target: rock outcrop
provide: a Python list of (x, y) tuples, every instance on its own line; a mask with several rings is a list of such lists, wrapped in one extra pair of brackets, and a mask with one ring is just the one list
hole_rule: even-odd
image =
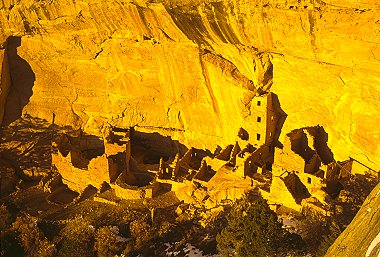
[[(23, 0), (13, 1), (7, 0), (0, 3), (0, 57), (9, 56), (6, 40), (11, 36), (19, 37), (21, 41), (7, 67), (7, 58), (2, 58), (2, 72), (0, 106), (5, 108), (4, 120), (10, 122), (19, 115), (3, 101), (12, 95), (22, 112), (45, 119), (53, 123), (83, 128), (86, 132), (100, 135), (104, 124), (126, 127), (133, 126), (159, 132), (192, 146), (214, 149), (218, 145), (223, 146), (235, 141), (237, 131), (242, 128), (250, 132), (249, 126), (255, 118), (249, 112), (251, 101), (262, 89), (272, 91), (277, 94), (287, 118), (283, 126), (282, 135), (300, 127), (322, 125), (329, 135), (328, 144), (339, 161), (350, 156), (376, 170), (380, 165), (380, 82), (380, 22), (379, 1), (350, 1), (346, 0), (312, 1), (247, 1), (228, 0), (220, 1), (140, 1), (108, 0), (77, 1), (67, 0), (43, 1)], [(27, 94), (22, 95), (14, 83), (17, 75), (15, 63), (23, 64), (29, 74)], [(11, 77), (12, 81), (8, 86), (7, 77)]]
[(363, 205), (353, 220), (350, 224), (337, 239), (327, 252), (326, 257), (354, 257), (358, 256), (373, 257), (379, 256), (380, 252), (380, 213), (379, 209), (380, 201), (380, 184), (378, 184), (367, 198)]

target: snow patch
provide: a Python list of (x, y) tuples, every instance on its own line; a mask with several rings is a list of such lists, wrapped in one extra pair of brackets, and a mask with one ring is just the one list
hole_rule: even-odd
[(219, 257), (219, 255), (203, 255), (203, 252), (195, 247), (188, 243), (187, 243), (185, 248), (184, 249), (185, 254), (186, 252), (186, 256), (191, 257)]
[(209, 255), (204, 255), (202, 251), (188, 243), (184, 246), (186, 247), (182, 250), (185, 255), (180, 255), (181, 253), (181, 251), (170, 251), (170, 248), (175, 244), (166, 243), (164, 244), (167, 248), (165, 252), (166, 252), (167, 256), (177, 256), (196, 257), (219, 257), (219, 255), (217, 254), (212, 255), (208, 254)]

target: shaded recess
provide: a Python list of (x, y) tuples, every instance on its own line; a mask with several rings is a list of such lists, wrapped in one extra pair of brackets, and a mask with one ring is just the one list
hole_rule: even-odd
[(306, 135), (303, 131), (304, 130), (297, 130), (290, 134), (289, 135), (291, 142), (291, 150), (302, 157), (305, 161), (307, 163), (309, 163), (313, 156), (315, 152), (309, 147), (308, 143), (308, 139)]
[(272, 99), (272, 107), (277, 114), (278, 114), (277, 117), (276, 128), (273, 137), (273, 147), (277, 147), (282, 148), (283, 146), (279, 140), (279, 139), (281, 132), (283, 126), (287, 117), (287, 115), (283, 109), (281, 107), (279, 99), (277, 95), (273, 93), (271, 93)]
[(137, 131), (133, 131), (131, 135), (132, 143), (132, 155), (135, 160), (140, 163), (149, 164), (160, 164), (160, 158), (163, 158), (165, 162), (172, 158), (178, 153), (182, 155), (187, 151), (187, 147), (176, 140), (172, 140), (170, 136), (163, 136), (156, 132), (152, 133), (149, 133)]
[(51, 202), (53, 203), (65, 205), (75, 201), (73, 200), (79, 196), (79, 193), (71, 190), (69, 189), (65, 186), (62, 186), (60, 187), (49, 195), (47, 196), (46, 200)]
[[(264, 74), (264, 77), (262, 83), (264, 85), (271, 85), (271, 81), (273, 80), (273, 65), (271, 61), (269, 60), (268, 64), (269, 66)], [(276, 94), (277, 99), (278, 101), (278, 98)]]
[(211, 31), (208, 30), (203, 23), (203, 19), (199, 12), (190, 11), (183, 6), (172, 8), (167, 8), (167, 11), (176, 25), (187, 37), (189, 39), (196, 43), (210, 46), (207, 40), (210, 40), (212, 38), (210, 32), (217, 36), (223, 43), (240, 44), (238, 37), (236, 36), (227, 19), (228, 15), (229, 14), (225, 11), (229, 8), (220, 2), (214, 2), (216, 3), (205, 4), (202, 11), (206, 14), (210, 27)]
[(302, 157), (305, 161), (305, 163), (310, 164), (318, 162), (321, 162), (326, 165), (334, 161), (334, 156), (332, 152), (327, 143), (328, 141), (328, 135), (322, 126), (316, 126), (314, 127), (308, 127), (304, 129), (297, 129), (287, 134), (290, 139), (292, 151)]
[(17, 49), (21, 44), (21, 37), (16, 37), (12, 36), (7, 39), (6, 46), (6, 53), (8, 58), (9, 64), (9, 68), (11, 81), (10, 86), (10, 90), (6, 100), (4, 111), (4, 117), (2, 125), (8, 125), (21, 117), (23, 108), (28, 104), (29, 100), (33, 93), (33, 88), (35, 79), (35, 75), (31, 67), (26, 60), (25, 60), (18, 55)]
[(34, 118), (27, 116), (15, 122), (10, 126), (6, 126), (0, 127), (0, 145), (7, 142), (18, 142), (14, 147), (0, 147), (0, 155), (7, 159), (12, 163), (24, 169), (28, 169), (36, 167), (43, 170), (49, 170), (51, 167), (51, 143), (58, 131), (58, 127), (52, 126), (45, 120), (38, 118)]
[(318, 140), (316, 140), (315, 144), (315, 148), (323, 163), (326, 164), (330, 163), (334, 160), (334, 156), (331, 150), (328, 146), (327, 144), (328, 140), (328, 134), (324, 129), (323, 127), (319, 126), (318, 127)]
[(99, 156), (103, 155), (105, 151), (102, 139), (92, 135), (88, 135), (80, 131), (80, 136), (64, 134), (61, 135), (54, 140), (60, 153), (65, 157), (71, 152), (71, 157), (72, 165), (77, 168), (83, 169), (87, 169), (90, 160)]
[[(22, 204), (30, 204), (32, 208), (47, 209), (57, 204), (66, 204), (72, 201), (78, 194), (70, 190), (62, 184), (60, 177), (56, 173), (52, 172), (52, 151), (53, 153), (52, 143), (61, 131), (71, 131), (69, 127), (60, 127), (50, 124), (45, 120), (24, 115), (22, 118), (17, 120), (8, 126), (0, 126), (0, 195), (5, 196), (15, 192), (19, 187), (27, 192), (31, 189), (30, 200), (26, 199)], [(48, 185), (45, 189), (49, 188), (50, 194), (40, 188), (33, 188), (41, 181), (41, 185)]]
[(301, 181), (298, 176), (292, 173), (290, 173), (284, 178), (283, 179), (284, 182), (289, 191), (292, 195), (298, 204), (301, 203), (302, 199), (303, 199), (307, 198), (311, 196), (306, 187)]
[[(214, 32), (217, 32), (219, 31), (223, 34), (218, 36), (221, 38), (225, 38), (229, 43), (234, 44), (240, 44), (241, 42), (239, 41), (230, 25), (230, 23), (227, 19), (226, 17), (230, 17), (226, 11), (226, 7), (227, 8), (223, 3), (224, 2), (214, 2), (210, 4), (213, 6), (209, 8), (209, 12), (212, 13), (212, 16), (208, 18), (213, 21), (210, 23), (215, 25), (211, 27), (213, 28)], [(210, 14), (207, 15), (210, 16)]]
[(206, 38), (210, 38), (209, 34), (205, 26), (203, 25), (202, 18), (198, 12), (190, 14), (188, 13), (180, 7), (172, 8), (171, 9), (167, 8), (166, 10), (169, 14), (176, 25), (186, 36), (190, 40), (198, 44), (202, 44), (209, 45)]

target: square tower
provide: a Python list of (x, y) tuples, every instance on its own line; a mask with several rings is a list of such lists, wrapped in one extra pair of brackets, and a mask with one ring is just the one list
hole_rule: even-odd
[(250, 108), (252, 120), (251, 122), (250, 141), (255, 147), (259, 147), (263, 145), (268, 145), (272, 143), (274, 139), (276, 131), (277, 122), (280, 114), (277, 112), (273, 103), (273, 93), (266, 93), (258, 96), (255, 96), (251, 102), (251, 106)]

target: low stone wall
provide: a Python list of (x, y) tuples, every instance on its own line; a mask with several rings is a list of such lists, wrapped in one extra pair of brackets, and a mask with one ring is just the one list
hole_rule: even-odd
[(70, 189), (78, 192), (82, 192), (89, 184), (99, 189), (104, 182), (110, 183), (108, 168), (108, 161), (104, 156), (100, 156), (91, 160), (87, 168), (88, 169), (83, 169), (74, 167), (71, 161), (71, 152), (65, 157), (59, 153), (52, 155), (52, 162), (53, 164), (61, 175), (63, 179), (63, 181)]
[(274, 176), (272, 179), (272, 183), (270, 189), (270, 196), (267, 203), (276, 205), (277, 204), (290, 208), (298, 212), (302, 212), (302, 206), (299, 204), (297, 204), (292, 194), (290, 193), (283, 180), (279, 177)]
[(160, 188), (158, 183), (154, 183), (150, 185), (147, 185), (149, 186), (138, 188), (140, 187), (134, 187), (126, 185), (119, 185), (111, 184), (111, 188), (114, 189), (115, 195), (120, 198), (123, 199), (129, 200), (138, 199), (151, 198), (156, 197)]

